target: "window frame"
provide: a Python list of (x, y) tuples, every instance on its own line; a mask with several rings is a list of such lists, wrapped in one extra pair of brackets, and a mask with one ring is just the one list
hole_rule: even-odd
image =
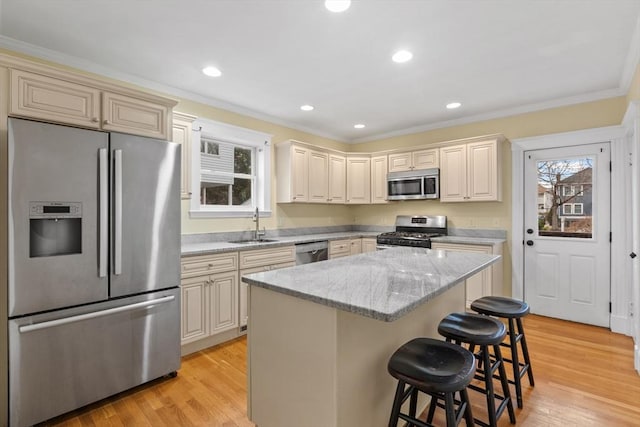
[[(271, 168), (271, 141), (272, 135), (257, 131), (207, 119), (197, 119), (193, 125), (192, 162), (191, 172), (192, 188), (199, 190), (191, 197), (189, 213), (191, 218), (215, 218), (252, 217), (257, 206), (261, 215), (267, 217), (271, 216), (271, 187), (272, 183)], [(230, 205), (200, 205), (201, 174), (200, 141), (203, 134), (207, 139), (255, 149), (254, 165), (255, 169), (255, 179), (252, 196), (253, 202), (250, 206)]]

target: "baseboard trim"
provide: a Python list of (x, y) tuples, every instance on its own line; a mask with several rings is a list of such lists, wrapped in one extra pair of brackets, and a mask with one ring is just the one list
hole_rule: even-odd
[(623, 334), (628, 336), (632, 336), (632, 327), (630, 319), (626, 317), (610, 315), (610, 330), (615, 333)]
[(638, 344), (636, 343), (634, 346), (634, 352), (635, 368), (639, 375), (640, 375), (640, 348)]

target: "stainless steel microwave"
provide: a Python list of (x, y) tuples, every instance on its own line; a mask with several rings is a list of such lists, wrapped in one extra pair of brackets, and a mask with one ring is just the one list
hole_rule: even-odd
[(439, 198), (439, 168), (431, 168), (425, 169), (401, 172), (394, 172), (388, 173), (387, 178), (388, 200), (436, 199)]

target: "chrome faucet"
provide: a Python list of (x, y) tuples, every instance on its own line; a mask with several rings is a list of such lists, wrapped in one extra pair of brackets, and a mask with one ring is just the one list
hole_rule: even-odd
[(259, 219), (260, 221), (259, 213), (259, 209), (257, 206), (255, 212), (253, 216), (253, 220), (256, 224), (256, 227), (254, 233), (254, 240), (257, 241), (262, 239), (266, 234), (266, 228), (264, 231), (260, 231), (259, 228)]

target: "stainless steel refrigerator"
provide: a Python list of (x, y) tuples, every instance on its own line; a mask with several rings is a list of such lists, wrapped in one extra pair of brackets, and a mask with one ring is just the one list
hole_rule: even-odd
[(180, 153), (178, 144), (128, 135), (87, 130), (14, 118), (8, 118), (8, 235), (9, 419), (12, 426), (32, 425), (159, 377), (174, 373), (180, 367), (180, 305), (179, 301), (180, 249)]

